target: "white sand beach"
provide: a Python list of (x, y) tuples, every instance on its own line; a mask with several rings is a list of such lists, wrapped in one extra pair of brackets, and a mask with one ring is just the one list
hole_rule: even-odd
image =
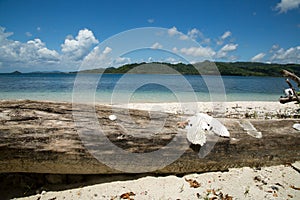
[(300, 176), (299, 172), (300, 162), (295, 162), (292, 166), (286, 165), (273, 166), (256, 169), (245, 167), (237, 169), (231, 169), (227, 172), (212, 172), (200, 174), (192, 174), (181, 177), (177, 177), (172, 175), (163, 177), (154, 177), (149, 176), (135, 180), (129, 181), (118, 181), (107, 183), (93, 185), (80, 188), (56, 192), (52, 191), (43, 191), (39, 194), (33, 196), (17, 199), (28, 200), (47, 200), (51, 199), (60, 200), (68, 199), (72, 200), (81, 199), (87, 200), (94, 199), (105, 199), (109, 200), (114, 199), (184, 199), (224, 199), (228, 200), (233, 199), (300, 199)]
[(298, 114), (299, 105), (294, 103), (280, 104), (282, 103), (271, 101), (235, 101), (233, 102), (207, 102), (185, 103), (132, 103), (121, 105), (112, 105), (110, 106), (121, 107), (131, 109), (137, 109), (151, 111), (159, 111), (163, 112), (179, 114), (188, 115), (193, 115), (198, 112), (207, 113), (213, 115), (213, 113), (220, 113), (221, 117), (232, 118), (254, 118), (265, 119), (288, 118), (292, 116), (300, 114), (300, 111)]

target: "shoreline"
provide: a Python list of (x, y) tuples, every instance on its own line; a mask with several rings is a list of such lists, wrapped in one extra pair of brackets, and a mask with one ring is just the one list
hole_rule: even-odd
[[(175, 114), (189, 115), (193, 115), (200, 112), (205, 113), (217, 117), (230, 118), (239, 119), (243, 118), (264, 119), (271, 119), (294, 118), (299, 118), (300, 116), (298, 111), (300, 107), (299, 105), (293, 103), (287, 104), (280, 104), (279, 102), (261, 101), (235, 101), (231, 102), (201, 102), (179, 103), (134, 103), (114, 105), (110, 105), (108, 106), (122, 108), (143, 110), (148, 111), (158, 111)], [(107, 105), (106, 103), (101, 105)]]
[[(251, 119), (273, 119), (296, 118), (300, 118), (300, 105), (294, 103), (294, 102), (282, 104), (277, 101), (237, 101), (215, 102), (208, 102), (186, 102), (180, 103), (176, 102), (156, 103), (146, 103), (148, 102), (140, 103), (117, 104), (105, 103), (99, 103), (95, 102), (95, 104), (92, 102), (95, 106), (108, 106), (114, 108), (118, 108), (133, 109), (147, 111), (151, 112), (156, 111), (182, 115), (194, 115), (199, 112), (206, 113), (215, 117), (227, 118), (240, 119), (246, 118)], [(0, 99), (0, 102), (19, 101), (32, 101), (52, 103), (72, 103), (74, 102), (64, 101), (40, 100), (16, 99)]]

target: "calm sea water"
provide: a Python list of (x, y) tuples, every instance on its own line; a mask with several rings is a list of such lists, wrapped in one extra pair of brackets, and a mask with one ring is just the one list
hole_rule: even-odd
[[(216, 77), (218, 76), (195, 76), (189, 75), (185, 76), (173, 75), (139, 75), (133, 74), (124, 76), (120, 74), (105, 74), (101, 76), (94, 74), (85, 74), (77, 81), (86, 87), (87, 91), (83, 90), (81, 95), (93, 91), (96, 102), (108, 103), (141, 102), (163, 102), (216, 101), (224, 99), (227, 101), (277, 101), (282, 94), (283, 89), (287, 86), (284, 78), (276, 77), (252, 77), (230, 76)], [(48, 74), (42, 73), (40, 74), (0, 74), (0, 99), (23, 99), (40, 100), (63, 101), (71, 102), (74, 84), (76, 78), (76, 74)], [(97, 80), (101, 78), (97, 85), (89, 84), (93, 80)], [(89, 87), (94, 89), (89, 90)], [(223, 93), (223, 87), (225, 92)]]

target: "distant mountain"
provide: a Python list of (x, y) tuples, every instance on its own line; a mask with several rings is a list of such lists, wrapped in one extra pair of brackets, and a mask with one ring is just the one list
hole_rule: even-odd
[(13, 71), (15, 72), (11, 72), (11, 74), (23, 74), (19, 71)]
[(66, 72), (56, 71), (34, 71), (32, 72), (27, 73), (30, 74), (44, 74), (42, 73), (52, 74), (50, 73), (57, 74), (64, 73)]
[[(71, 73), (104, 73), (121, 74), (125, 73), (142, 74), (173, 74), (180, 73), (186, 75), (217, 75), (216, 67), (221, 75), (242, 76), (281, 76), (280, 71), (284, 69), (288, 70), (296, 74), (300, 74), (300, 64), (273, 64), (250, 62), (215, 62), (205, 61), (194, 64), (190, 64), (178, 63), (179, 64), (161, 63), (156, 62), (150, 63), (139, 63), (127, 64), (117, 68), (111, 67), (106, 69), (102, 68), (80, 71)], [(171, 69), (162, 66), (162, 65), (170, 67)]]
[(107, 70), (110, 68), (104, 69), (106, 68), (97, 68), (99, 69), (94, 69), (86, 70), (78, 71), (68, 72), (72, 74), (77, 73), (104, 73), (106, 69)]

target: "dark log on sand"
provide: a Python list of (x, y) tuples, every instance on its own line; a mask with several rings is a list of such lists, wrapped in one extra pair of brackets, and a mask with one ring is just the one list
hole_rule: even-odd
[[(295, 90), (293, 86), (289, 80), (290, 79), (286, 79), (286, 81), (289, 86), (289, 88), (291, 88), (293, 92), (293, 96), (281, 97), (279, 100), (279, 102), (283, 104), (291, 102), (296, 101), (299, 103), (300, 103), (300, 100), (298, 96), (296, 91)], [(285, 70), (282, 70), (287, 72), (285, 73), (291, 73)], [(294, 75), (294, 76), (298, 78), (298, 77)]]
[[(147, 152), (152, 152), (170, 144), (171, 139), (178, 135), (176, 146), (170, 147), (169, 151), (152, 160), (144, 160), (142, 155), (139, 162), (117, 162), (121, 155), (117, 154), (105, 143), (101, 144), (102, 152), (97, 152), (97, 138), (90, 134), (85, 148), (83, 144), (85, 138), (79, 137), (78, 127), (83, 124), (75, 125), (72, 113), (72, 105), (68, 103), (60, 103), (29, 101), (0, 101), (0, 173), (6, 173), (17, 172), (38, 173), (69, 174), (108, 174), (125, 173), (118, 170), (118, 166), (126, 165), (127, 169), (136, 168), (136, 173), (141, 169), (146, 168), (157, 159), (167, 160), (179, 151), (186, 143), (184, 131), (176, 128), (176, 122), (185, 118), (177, 115), (162, 113), (150, 113), (145, 111), (129, 110), (129, 118), (125, 109), (114, 109), (103, 106), (96, 106), (96, 116), (101, 128), (112, 143), (127, 152), (132, 152), (136, 155)], [(256, 129), (264, 135), (260, 139), (250, 136), (241, 125), (242, 120), (236, 119), (220, 119), (230, 131), (232, 139), (219, 138), (214, 146), (205, 157), (200, 158), (198, 152), (199, 146), (189, 146), (179, 158), (173, 161), (168, 165), (154, 171), (156, 173), (177, 174), (223, 170), (234, 167), (241, 167), (245, 166), (256, 167), (289, 163), (300, 160), (300, 133), (293, 129), (292, 125), (300, 120), (249, 120)], [(95, 159), (93, 149), (98, 154), (110, 156), (112, 161), (116, 160), (115, 167), (110, 167)], [(111, 121), (108, 117), (112, 112), (118, 116), (117, 121)], [(162, 121), (164, 122), (161, 129), (152, 134), (156, 126), (161, 126)], [(76, 107), (75, 112), (85, 115), (84, 111)], [(154, 126), (150, 130), (143, 130), (144, 126)], [(129, 119), (130, 117), (138, 126), (132, 127), (132, 123)], [(213, 144), (213, 140), (209, 140), (207, 144)], [(86, 125), (85, 130), (93, 129)], [(138, 134), (149, 135), (143, 138)], [(205, 153), (205, 149), (201, 148), (200, 152)], [(151, 123), (148, 122), (151, 116)], [(90, 148), (89, 152), (86, 147)], [(206, 146), (206, 150), (210, 147)]]
[(289, 80), (287, 78), (286, 81), (289, 86), (292, 90), (293, 92), (293, 97), (294, 95), (298, 103), (300, 103), (300, 100), (293, 86)]
[(297, 103), (298, 101), (298, 100), (296, 96), (292, 96), (294, 97), (283, 97), (279, 98), (279, 102), (283, 104), (296, 101)]

